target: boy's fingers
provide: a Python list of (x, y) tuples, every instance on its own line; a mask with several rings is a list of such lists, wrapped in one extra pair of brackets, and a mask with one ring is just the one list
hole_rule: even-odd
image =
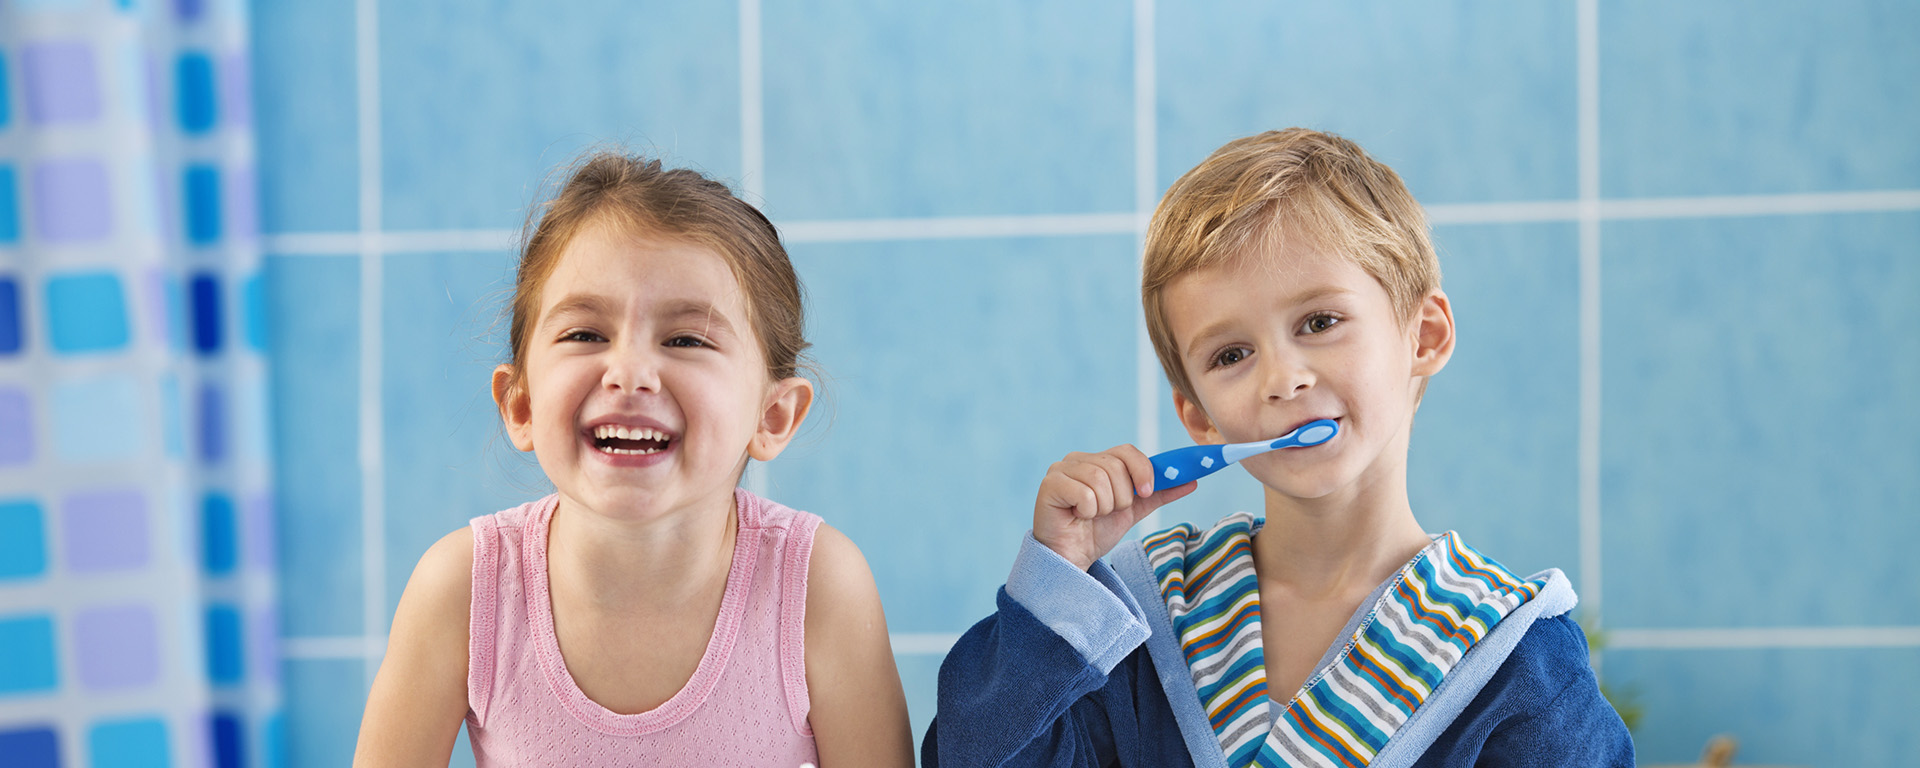
[(1158, 491), (1137, 501), (1137, 506), (1144, 508), (1135, 512), (1137, 518), (1142, 518), (1161, 507), (1186, 496), (1197, 490), (1197, 481), (1191, 481), (1182, 485)]
[(1095, 495), (1097, 506), (1091, 515), (1081, 515), (1085, 517), (1095, 517), (1113, 509), (1113, 499), (1110, 480), (1105, 469), (1095, 462), (1083, 462), (1073, 465), (1067, 472), (1068, 476), (1081, 483)]
[(1152, 494), (1156, 479), (1150, 457), (1131, 444), (1119, 446), (1109, 453), (1120, 460), (1124, 465), (1129, 475), (1134, 488), (1133, 495), (1144, 497)]
[(1122, 459), (1111, 454), (1102, 454), (1097, 458), (1107, 476), (1108, 486), (1114, 509), (1125, 509), (1130, 507), (1137, 495), (1129, 468)]

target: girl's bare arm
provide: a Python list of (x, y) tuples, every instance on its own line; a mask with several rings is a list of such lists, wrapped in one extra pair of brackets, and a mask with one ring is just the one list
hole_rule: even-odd
[(372, 687), (361, 726), (354, 762), (355, 767), (448, 765), (458, 732), (467, 711), (467, 674), (473, 538), (472, 528), (462, 528), (441, 539), (421, 557), (402, 595), (389, 635), (388, 649)]
[(842, 533), (822, 523), (817, 530), (810, 562), (805, 619), (806, 674), (811, 703), (809, 715), (822, 768), (845, 766), (914, 766), (912, 736), (904, 695), (891, 650), (884, 613), (871, 571), (858, 548)]

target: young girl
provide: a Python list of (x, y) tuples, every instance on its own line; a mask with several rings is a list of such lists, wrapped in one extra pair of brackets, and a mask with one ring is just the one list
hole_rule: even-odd
[(533, 452), (557, 494), (484, 517), (442, 539), (421, 558), (398, 606), (385, 659), (370, 693), (355, 765), (446, 765), (463, 718), (479, 765), (912, 765), (910, 728), (877, 591), (863, 556), (846, 537), (812, 516), (736, 488), (748, 458), (770, 461), (790, 442), (808, 413), (815, 391), (795, 368), (805, 343), (800, 286), (773, 227), (759, 212), (701, 174), (631, 157), (599, 153), (585, 159), (532, 226), (519, 266), (512, 312), (510, 361), (493, 371), (492, 392), (514, 447)]

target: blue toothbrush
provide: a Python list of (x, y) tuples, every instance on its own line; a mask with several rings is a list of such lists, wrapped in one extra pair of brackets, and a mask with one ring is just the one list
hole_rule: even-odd
[(1337, 422), (1327, 419), (1321, 419), (1302, 425), (1286, 435), (1273, 440), (1221, 445), (1196, 445), (1167, 451), (1151, 457), (1155, 473), (1154, 492), (1180, 486), (1211, 474), (1244, 459), (1279, 449), (1319, 445), (1331, 439), (1338, 432)]

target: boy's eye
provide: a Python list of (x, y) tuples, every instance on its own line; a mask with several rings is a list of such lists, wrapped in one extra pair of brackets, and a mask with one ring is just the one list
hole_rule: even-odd
[(1240, 347), (1230, 347), (1216, 354), (1212, 361), (1215, 368), (1230, 366), (1242, 361), (1248, 356), (1248, 351)]
[(1330, 315), (1320, 314), (1309, 317), (1303, 323), (1301, 329), (1304, 333), (1312, 334), (1324, 332), (1340, 322), (1340, 320)]

